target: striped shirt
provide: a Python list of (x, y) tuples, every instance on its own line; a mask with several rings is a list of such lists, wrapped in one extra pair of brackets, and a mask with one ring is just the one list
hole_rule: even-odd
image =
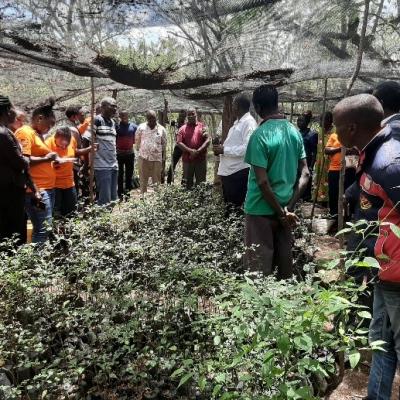
[(96, 133), (96, 141), (98, 144), (98, 149), (95, 156), (94, 163), (94, 168), (99, 170), (103, 169), (118, 169), (118, 165), (116, 153), (116, 134), (115, 123), (112, 119), (107, 121), (102, 115), (96, 115), (94, 122), (94, 129)]

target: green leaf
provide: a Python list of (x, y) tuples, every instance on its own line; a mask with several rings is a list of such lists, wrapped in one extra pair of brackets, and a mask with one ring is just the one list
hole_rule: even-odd
[(366, 319), (370, 319), (372, 318), (371, 314), (367, 311), (361, 311), (356, 314), (361, 318)]
[(351, 368), (354, 369), (358, 364), (360, 360), (361, 356), (361, 355), (356, 349), (349, 354), (349, 360)]
[(397, 238), (400, 239), (400, 227), (397, 226), (393, 224), (390, 224), (390, 228)]
[(353, 229), (351, 228), (345, 228), (336, 233), (335, 237), (336, 235), (336, 237), (342, 235), (346, 233), (352, 232)]
[(222, 385), (216, 385), (213, 390), (212, 394), (214, 397), (218, 395), (218, 394), (221, 390), (222, 389)]
[(307, 352), (307, 353), (311, 353), (312, 351), (313, 346), (313, 342), (310, 336), (304, 334), (300, 336), (294, 338), (294, 342), (297, 348)]
[(171, 378), (172, 378), (182, 375), (184, 372), (185, 371), (183, 367), (180, 367), (171, 374)]
[(370, 344), (371, 349), (375, 351), (375, 350), (386, 351), (383, 347), (386, 343), (385, 341), (381, 340), (377, 340), (371, 343)]
[(375, 258), (371, 257), (365, 257), (362, 261), (358, 261), (355, 265), (358, 267), (376, 268), (378, 269), (380, 268), (380, 264), (379, 263)]
[(288, 336), (289, 335), (282, 335), (277, 341), (277, 346), (280, 351), (285, 355), (288, 353), (290, 346), (290, 340)]
[(189, 381), (193, 377), (193, 373), (188, 373), (184, 375), (181, 379), (179, 383), (178, 388), (179, 388)]
[(218, 336), (215, 336), (213, 341), (215, 346), (219, 346), (221, 343), (221, 337), (217, 335)]
[(204, 391), (206, 387), (206, 382), (207, 384), (206, 378), (203, 376), (202, 375), (199, 379), (198, 384), (200, 391)]
[(381, 254), (377, 255), (377, 257), (378, 259), (383, 261), (384, 262), (388, 262), (390, 261), (390, 257), (385, 254)]

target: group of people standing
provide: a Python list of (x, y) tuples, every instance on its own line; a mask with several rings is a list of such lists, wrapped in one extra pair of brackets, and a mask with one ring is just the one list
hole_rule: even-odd
[[(278, 92), (274, 86), (264, 85), (255, 90), (252, 97), (253, 106), (260, 119), (258, 124), (250, 112), (251, 100), (242, 93), (234, 99), (233, 108), (236, 119), (223, 143), (213, 142), (212, 152), (220, 158), (218, 174), (221, 178), (224, 201), (236, 210), (245, 210), (245, 263), (248, 269), (270, 275), (276, 270), (279, 279), (289, 278), (293, 275), (292, 248), (292, 229), (299, 220), (294, 211), (299, 199), (311, 199), (313, 185), (317, 200), (326, 201), (325, 188), (329, 193), (330, 214), (337, 217), (338, 191), (343, 149), (346, 154), (345, 196), (352, 209), (355, 221), (366, 221), (365, 232), (352, 235), (348, 241), (348, 250), (356, 255), (376, 257), (380, 265), (379, 273), (353, 271), (356, 281), (374, 285), (373, 317), (370, 333), (371, 340), (385, 340), (385, 352), (374, 353), (367, 399), (389, 399), (397, 363), (400, 358), (400, 241), (398, 230), (400, 223), (400, 85), (395, 82), (383, 82), (372, 93), (345, 98), (323, 116), (320, 135), (310, 129), (311, 112), (300, 116), (297, 122), (298, 129), (279, 112)], [(69, 107), (66, 111), (67, 124), (57, 126), (52, 99), (32, 110), (29, 125), (24, 112), (15, 109), (7, 97), (0, 96), (0, 191), (0, 241), (17, 233), (18, 242), (23, 242), (26, 234), (26, 214), (33, 224), (33, 242), (41, 243), (47, 240), (54, 211), (66, 217), (77, 208), (77, 185), (86, 179), (89, 166), (93, 166), (98, 205), (108, 205), (131, 190), (135, 158), (134, 145), (138, 153), (140, 191), (145, 194), (150, 177), (155, 185), (160, 184), (165, 170), (167, 139), (166, 129), (158, 122), (154, 110), (146, 111), (146, 121), (138, 126), (130, 121), (127, 111), (120, 110), (118, 124), (114, 119), (118, 109), (115, 99), (108, 97), (102, 100), (93, 121), (86, 115), (82, 107)], [(211, 142), (206, 126), (197, 118), (196, 110), (190, 108), (180, 121), (172, 163), (168, 175), (168, 182), (180, 157), (183, 163), (183, 180), (187, 189), (206, 180), (207, 166), (207, 150)], [(318, 178), (314, 185), (309, 182), (314, 169)], [(82, 165), (76, 169), (79, 159)]]
[[(357, 266), (348, 271), (358, 283), (373, 288), (373, 294), (367, 295), (373, 302), (372, 319), (370, 327), (370, 342), (381, 341), (384, 351), (373, 352), (367, 400), (390, 400), (393, 380), (400, 357), (400, 239), (399, 235), (400, 219), (400, 83), (388, 81), (378, 85), (371, 94), (363, 94), (347, 98), (338, 103), (332, 113), (325, 113), (323, 120), (322, 132), (326, 135), (320, 156), (327, 155), (331, 161), (327, 164), (318, 157), (318, 145), (305, 120), (298, 121), (300, 132), (278, 112), (278, 93), (274, 87), (266, 85), (255, 90), (252, 99), (254, 108), (261, 120), (257, 126), (247, 113), (249, 104), (240, 96), (235, 99), (235, 109), (242, 109), (224, 144), (214, 146), (214, 152), (221, 155), (222, 184), (225, 200), (235, 203), (239, 194), (245, 193), (244, 201), (246, 254), (244, 260), (248, 269), (260, 271), (266, 276), (276, 271), (278, 279), (290, 278), (293, 273), (291, 253), (292, 240), (291, 229), (298, 221), (294, 211), (295, 204), (306, 193), (314, 161), (317, 170), (324, 179), (323, 169), (327, 170), (327, 185), (329, 193), (331, 215), (337, 214), (339, 175), (342, 168), (342, 154), (345, 153), (345, 198), (352, 211), (352, 217), (357, 224), (357, 230), (348, 237), (347, 244), (348, 256), (356, 261), (368, 257), (373, 257), (379, 262), (379, 271)], [(236, 152), (234, 156), (231, 147), (234, 142)], [(242, 179), (248, 173), (248, 180)], [(231, 193), (232, 186), (237, 188)]]

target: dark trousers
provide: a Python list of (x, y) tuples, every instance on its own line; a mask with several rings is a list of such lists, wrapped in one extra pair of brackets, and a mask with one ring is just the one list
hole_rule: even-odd
[(56, 189), (55, 194), (55, 212), (60, 215), (64, 217), (76, 211), (77, 203), (77, 196), (76, 187), (65, 189)]
[[(338, 212), (339, 190), (340, 171), (329, 171), (328, 175), (328, 179), (329, 207), (331, 216), (336, 216), (337, 218)], [(344, 187), (344, 191), (355, 182), (356, 174), (356, 170), (353, 168), (347, 168), (345, 174)]]
[(283, 226), (276, 218), (268, 216), (245, 215), (245, 240), (246, 252), (244, 258), (244, 262), (245, 268), (251, 271), (259, 271), (266, 275), (270, 275), (274, 272), (274, 268), (277, 267), (277, 279), (287, 279), (292, 277), (293, 273), (293, 258), (292, 254), (293, 238), (290, 228)]
[(247, 191), (247, 186), (248, 180), (249, 168), (246, 168), (235, 173), (227, 176), (221, 176), (223, 195), (225, 203), (233, 205), (237, 208), (241, 208), (245, 200), (246, 195)]
[(312, 201), (312, 192), (313, 174), (311, 170), (310, 171), (310, 177), (306, 188), (301, 198), (305, 201)]
[(17, 235), (18, 244), (22, 244), (26, 238), (26, 222), (24, 206), (25, 206), (25, 192), (24, 188), (15, 187), (10, 185), (5, 187), (0, 187), (1, 194), (0, 199), (0, 241), (10, 238), (15, 234)]
[(172, 156), (172, 162), (168, 170), (167, 179), (167, 183), (170, 184), (171, 184), (173, 179), (173, 175), (175, 171), (175, 169), (183, 153), (181, 149), (176, 145), (175, 145)]
[(183, 162), (183, 168), (185, 183), (187, 189), (191, 189), (194, 185), (198, 185), (206, 181), (207, 171), (207, 161), (205, 158), (204, 160), (188, 162)]
[(120, 197), (124, 194), (132, 190), (133, 188), (133, 184), (132, 182), (134, 170), (134, 153), (129, 154), (117, 154), (118, 165), (119, 169), (118, 176), (118, 196)]

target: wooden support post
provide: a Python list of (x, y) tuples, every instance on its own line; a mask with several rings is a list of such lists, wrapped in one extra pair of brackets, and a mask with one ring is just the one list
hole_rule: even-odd
[(291, 105), (290, 120), (291, 124), (293, 122), (294, 110), (294, 103), (292, 100)]
[[(341, 151), (341, 162), (342, 164), (340, 174), (339, 183), (339, 187), (338, 210), (338, 230), (339, 230), (343, 229), (344, 225), (344, 209), (343, 205), (344, 187), (345, 176), (346, 166), (346, 162), (345, 158), (346, 154), (346, 148), (342, 146)], [(340, 243), (342, 249), (344, 245), (344, 235), (340, 235)]]
[(90, 155), (89, 183), (90, 203), (94, 203), (95, 199), (94, 180), (94, 163), (95, 153), (96, 133), (94, 129), (95, 107), (95, 95), (94, 78), (92, 77), (90, 78), (91, 86), (91, 141), (92, 147)]
[(326, 78), (324, 82), (324, 94), (322, 108), (321, 128), (321, 132), (322, 138), (321, 136), (322, 144), (321, 146), (322, 150), (322, 162), (321, 167), (319, 172), (319, 176), (317, 176), (317, 184), (315, 190), (311, 215), (311, 219), (315, 218), (314, 217), (316, 203), (318, 199), (318, 194), (321, 183), (326, 162), (326, 157), (324, 153), (325, 145), (326, 145), (325, 140), (325, 136), (326, 134), (323, 122), (323, 118), (326, 112), (327, 101), (327, 97), (328, 79)]

